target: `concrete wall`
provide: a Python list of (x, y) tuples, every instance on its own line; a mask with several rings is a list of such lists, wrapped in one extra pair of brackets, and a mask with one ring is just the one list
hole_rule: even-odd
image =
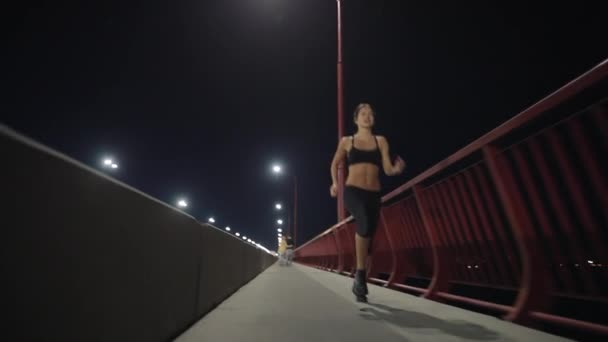
[(31, 341), (166, 341), (176, 336), (232, 293), (273, 263), (275, 258), (218, 229), (198, 222), (190, 216), (56, 152), (20, 136), (0, 124), (0, 224), (4, 315), (9, 318), (8, 330), (0, 334), (15, 337), (10, 340)]

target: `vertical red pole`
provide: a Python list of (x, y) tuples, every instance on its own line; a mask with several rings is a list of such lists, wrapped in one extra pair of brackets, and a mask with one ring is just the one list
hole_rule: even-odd
[(518, 295), (513, 308), (504, 319), (520, 323), (529, 321), (529, 312), (542, 310), (548, 303), (550, 289), (545, 287), (548, 285), (545, 272), (547, 263), (544, 259), (544, 255), (533, 245), (538, 241), (534, 240), (532, 223), (513, 175), (513, 171), (506, 160), (496, 147), (488, 145), (482, 148), (485, 161), (514, 234), (522, 260), (522, 278)]
[[(485, 264), (489, 267), (495, 265), (499, 272), (501, 278), (497, 283), (504, 286), (510, 285), (509, 273), (509, 269), (504, 258), (502, 256), (498, 248), (500, 243), (499, 238), (495, 236), (491, 228), (490, 220), (486, 211), (483, 206), (483, 200), (477, 185), (474, 180), (473, 172), (465, 172), (464, 176), (466, 185), (473, 199), (473, 203), (471, 217), (475, 213), (479, 213), (480, 221), (475, 220), (476, 229), (481, 232), (477, 234), (483, 237), (485, 242), (488, 258), (490, 261)], [(480, 166), (475, 166), (473, 170), (474, 171)]]
[[(549, 267), (554, 268), (558, 264), (568, 262), (568, 248), (566, 248), (566, 253), (564, 253), (564, 249), (559, 242), (558, 231), (552, 226), (546, 204), (543, 200), (540, 194), (542, 187), (534, 181), (532, 174), (531, 167), (533, 167), (540, 171), (542, 176), (544, 169), (538, 162), (531, 165), (527, 161), (524, 155), (523, 147), (516, 146), (512, 148), (513, 155), (517, 172), (520, 174), (527, 192), (531, 205), (529, 209), (537, 219), (538, 226), (542, 232), (535, 238), (549, 248), (548, 263)], [(556, 269), (556, 277), (570, 289), (576, 289), (575, 279), (571, 278), (572, 274), (569, 272), (563, 272)], [(578, 258), (585, 255), (579, 248), (584, 245), (578, 243), (577, 239), (572, 235), (568, 237), (568, 241), (576, 241), (573, 243), (569, 243), (568, 247), (572, 246), (575, 251), (574, 258)], [(595, 284), (585, 277), (583, 277), (583, 284), (586, 289), (591, 289)], [(543, 174), (542, 179), (545, 180), (549, 177)], [(533, 145), (529, 143), (530, 148)]]
[[(343, 83), (342, 49), (342, 34), (341, 11), (341, 0), (336, 0), (337, 4), (337, 104), (338, 110), (337, 114), (338, 118), (338, 143), (344, 135), (344, 106)], [(338, 221), (344, 220), (346, 216), (345, 214), (344, 199), (343, 195), (345, 175), (344, 163), (339, 163), (338, 168)]]
[(449, 280), (451, 277), (450, 268), (448, 263), (447, 256), (443, 251), (446, 247), (441, 244), (439, 236), (433, 220), (431, 217), (428, 206), (422, 194), (421, 195), (422, 189), (420, 185), (415, 185), (413, 189), (417, 207), (419, 212), (429, 240), (433, 255), (433, 274), (431, 283), (424, 295), (425, 298), (433, 300), (438, 300), (437, 294), (440, 292), (447, 292), (449, 287)]
[[(436, 204), (435, 208), (436, 213), (438, 213), (440, 218), (436, 224), (439, 233), (438, 238), (439, 243), (444, 243), (444, 248), (450, 256), (451, 266), (453, 273), (457, 280), (471, 281), (471, 271), (462, 264), (462, 260), (467, 254), (461, 249), (461, 245), (455, 233), (456, 229), (454, 225), (456, 220), (451, 209), (446, 201), (446, 198), (442, 188), (442, 184), (437, 184), (432, 186), (428, 190), (428, 197), (431, 202)], [(429, 208), (429, 213), (431, 212), (431, 208)]]
[(298, 199), (297, 192), (297, 177), (298, 176), (294, 175), (294, 196), (293, 217), (293, 239), (294, 251), (296, 248), (297, 244), (296, 240), (297, 236), (297, 197)]
[(481, 199), (487, 203), (491, 225), (487, 225), (488, 229), (496, 228), (495, 231), (497, 235), (496, 243), (498, 248), (499, 244), (506, 253), (506, 258), (509, 266), (510, 284), (517, 287), (521, 281), (521, 273), (522, 273), (520, 265), (517, 261), (518, 256), (516, 254), (517, 246), (511, 243), (509, 238), (507, 235), (507, 229), (510, 229), (504, 225), (500, 217), (498, 206), (492, 195), (490, 182), (485, 173), (481, 167), (475, 167), (473, 171), (480, 183), (480, 193)]

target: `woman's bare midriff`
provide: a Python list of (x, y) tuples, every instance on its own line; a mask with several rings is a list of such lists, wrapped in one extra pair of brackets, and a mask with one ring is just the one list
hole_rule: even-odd
[(371, 191), (380, 191), (381, 187), (379, 179), (379, 169), (376, 165), (369, 163), (361, 163), (359, 164), (351, 165), (348, 169), (348, 175), (347, 179), (345, 183), (348, 186), (352, 186)]

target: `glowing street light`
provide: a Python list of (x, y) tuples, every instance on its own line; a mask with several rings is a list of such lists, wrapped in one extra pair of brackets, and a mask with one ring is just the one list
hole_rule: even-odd
[(237, 232), (234, 234), (238, 237), (241, 235), (239, 234), (241, 233)]
[(276, 164), (275, 163), (272, 167), (273, 172), (277, 174), (282, 172), (281, 171), (282, 169), (280, 165)]
[(212, 217), (211, 216), (208, 220), (208, 222), (213, 223), (215, 223), (215, 219)]
[(282, 205), (280, 203), (276, 203), (278, 204), (275, 204), (275, 208), (278, 210), (281, 210), (282, 209)]
[(118, 167), (118, 165), (113, 159), (109, 158), (104, 158), (102, 162), (103, 167), (106, 168), (117, 169)]
[(186, 200), (184, 199), (179, 199), (177, 203), (178, 207), (183, 208), (189, 207), (188, 206), (188, 204)]
[(226, 228), (225, 226), (225, 230), (227, 231), (231, 231), (231, 228), (227, 226)]
[(282, 229), (280, 227), (279, 229), (278, 227), (277, 232), (282, 233)]
[(282, 219), (278, 219), (277, 222), (280, 226), (281, 225), (283, 224), (283, 220)]

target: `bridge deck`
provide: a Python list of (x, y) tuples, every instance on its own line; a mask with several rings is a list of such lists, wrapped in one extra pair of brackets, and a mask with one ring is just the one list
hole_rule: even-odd
[(517, 325), (492, 317), (394, 291), (370, 284), (369, 304), (356, 303), (350, 289), (353, 279), (300, 265), (282, 267), (275, 264), (242, 288), (175, 340), (179, 342), (210, 341), (282, 341), (347, 341), (351, 342), (428, 341), (568, 341), (565, 339)]

